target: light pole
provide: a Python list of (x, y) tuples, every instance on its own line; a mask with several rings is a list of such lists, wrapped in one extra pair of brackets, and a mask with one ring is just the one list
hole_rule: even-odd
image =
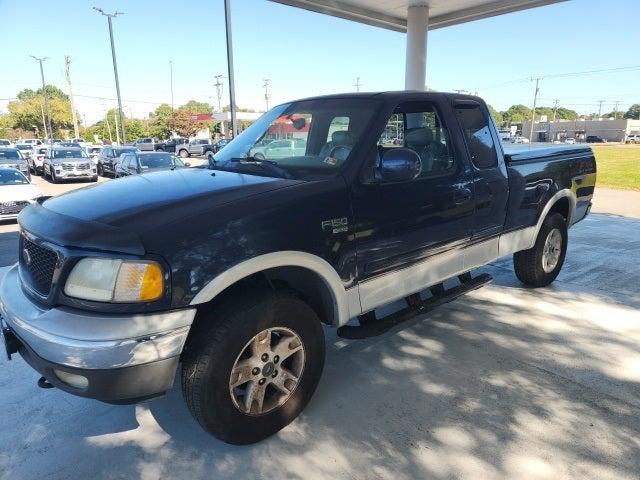
[(171, 106), (172, 112), (174, 109), (174, 102), (173, 83), (173, 63), (171, 59), (170, 59), (169, 63), (170, 67), (170, 80), (171, 100)]
[(360, 87), (364, 85), (360, 82), (360, 77), (357, 77), (356, 80), (356, 84), (355, 82), (354, 87), (356, 87), (356, 92), (358, 92), (360, 91)]
[(101, 14), (101, 15), (106, 16), (108, 20), (108, 24), (112, 56), (118, 104), (120, 124), (122, 131), (122, 143), (126, 143), (126, 138), (124, 120), (120, 90), (116, 58), (112, 22), (112, 18), (125, 13), (121, 12), (107, 13), (99, 7), (94, 7), (92, 8)]
[[(213, 77), (217, 80), (215, 84), (218, 104), (218, 113), (222, 114), (222, 108), (221, 103), (223, 92), (223, 84), (221, 80), (226, 77), (222, 74), (218, 74)], [(225, 123), (224, 119), (220, 121), (220, 133), (226, 137), (225, 127)]]
[(232, 137), (236, 137), (237, 131), (236, 107), (235, 100), (235, 82), (234, 77), (233, 54), (232, 37), (231, 14), (231, 0), (224, 0), (225, 14), (226, 40), (229, 87), (231, 121), (232, 125)]
[(39, 62), (41, 76), (44, 101), (47, 118), (49, 139), (53, 138), (52, 124), (50, 111), (49, 107), (48, 96), (46, 89), (44, 76), (43, 69), (43, 62), (49, 58), (45, 57), (39, 58), (33, 55), (29, 55), (34, 59)]
[(271, 80), (269, 79), (263, 79), (264, 82), (263, 87), (265, 91), (264, 96), (266, 104), (266, 111), (270, 110), (269, 109), (269, 103), (271, 95), (270, 88)]

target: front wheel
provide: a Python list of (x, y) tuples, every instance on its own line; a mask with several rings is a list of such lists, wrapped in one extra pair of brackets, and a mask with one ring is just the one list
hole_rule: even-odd
[(187, 158), (189, 155), (188, 151), (184, 149), (181, 149), (179, 152), (179, 156), (182, 158)]
[(97, 172), (98, 176), (104, 177), (105, 175), (104, 168), (101, 163), (98, 163), (97, 166)]
[(559, 274), (564, 262), (566, 254), (568, 239), (566, 219), (560, 213), (552, 213), (545, 218), (537, 237), (534, 246), (530, 249), (514, 253), (514, 267), (517, 278), (525, 284), (534, 287), (544, 287), (553, 282)]
[(324, 364), (324, 337), (318, 316), (306, 303), (290, 293), (261, 290), (230, 299), (222, 306), (206, 314), (192, 332), (182, 363), (182, 391), (190, 411), (203, 428), (221, 440), (233, 444), (250, 444), (271, 436), (293, 421), (304, 408), (316, 389)]

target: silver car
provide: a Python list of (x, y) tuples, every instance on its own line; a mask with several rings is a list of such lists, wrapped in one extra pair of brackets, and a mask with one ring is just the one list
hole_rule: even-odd
[(58, 183), (65, 180), (72, 179), (86, 179), (95, 182), (98, 178), (96, 165), (91, 160), (82, 148), (74, 147), (61, 147), (55, 146), (48, 150), (43, 163), (43, 175), (45, 178), (49, 177), (53, 183)]
[(31, 176), (29, 170), (29, 166), (28, 162), (17, 148), (8, 148), (0, 147), (0, 167), (9, 168), (13, 168), (20, 171), (22, 173), (31, 181)]

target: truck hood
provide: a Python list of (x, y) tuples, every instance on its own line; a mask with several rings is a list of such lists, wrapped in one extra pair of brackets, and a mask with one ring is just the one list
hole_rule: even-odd
[(296, 184), (300, 181), (194, 168), (187, 168), (179, 170), (155, 172), (127, 177), (88, 187), (47, 200), (41, 205), (34, 205), (24, 209), (19, 218), (21, 227), (35, 235), (62, 246), (140, 253), (142, 249), (140, 238), (144, 232), (189, 217), (194, 217), (234, 201)]

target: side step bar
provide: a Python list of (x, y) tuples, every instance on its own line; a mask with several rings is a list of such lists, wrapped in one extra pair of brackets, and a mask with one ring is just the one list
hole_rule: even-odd
[(430, 288), (432, 296), (425, 300), (421, 299), (418, 293), (406, 297), (407, 307), (380, 319), (375, 319), (375, 312), (369, 312), (360, 316), (360, 326), (345, 325), (337, 329), (337, 335), (342, 338), (349, 339), (363, 339), (378, 336), (386, 332), (395, 326), (418, 315), (432, 310), (441, 305), (452, 301), (462, 295), (479, 288), (489, 283), (493, 280), (490, 274), (485, 273), (473, 278), (468, 272), (459, 276), (460, 285), (445, 290), (441, 283)]

